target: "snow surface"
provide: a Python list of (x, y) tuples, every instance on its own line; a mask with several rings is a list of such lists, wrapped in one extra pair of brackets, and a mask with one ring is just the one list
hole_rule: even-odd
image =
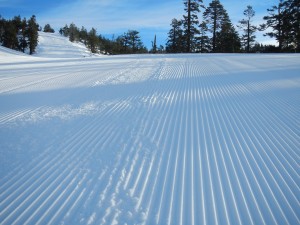
[(227, 54), (196, 54), (119, 56), (59, 59), (32, 57), (10, 53), (0, 48), (0, 224), (209, 224), (300, 224), (300, 179), (299, 175), (300, 153), (299, 120), (300, 102), (300, 54), (253, 54), (249, 55)]
[(36, 50), (36, 54), (35, 55), (40, 57), (55, 58), (71, 58), (86, 57), (91, 55), (90, 52), (83, 43), (75, 43), (70, 42), (68, 38), (66, 37), (61, 36), (60, 34), (52, 33), (39, 32), (39, 36), (38, 41), (39, 41), (38, 46)]

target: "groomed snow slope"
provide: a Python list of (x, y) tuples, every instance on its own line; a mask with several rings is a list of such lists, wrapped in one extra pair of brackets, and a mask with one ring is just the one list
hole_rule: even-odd
[(39, 32), (38, 45), (35, 56), (51, 58), (73, 58), (86, 57), (91, 55), (84, 44), (80, 43), (74, 43), (70, 42), (68, 38), (64, 37), (59, 34), (51, 33)]
[(294, 54), (269, 55), (265, 54), (237, 55), (233, 54), (146, 55), (57, 60), (26, 57), (0, 57), (0, 224), (209, 224), (300, 224), (300, 191), (299, 187), (300, 141), (299, 117), (300, 109), (300, 55)]

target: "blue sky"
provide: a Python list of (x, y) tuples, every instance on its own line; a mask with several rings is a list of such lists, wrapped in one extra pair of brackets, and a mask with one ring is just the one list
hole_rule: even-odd
[[(170, 23), (173, 18), (181, 19), (184, 12), (183, 0), (0, 0), (0, 15), (7, 19), (17, 15), (28, 18), (32, 15), (36, 15), (38, 23), (43, 27), (47, 23), (57, 30), (67, 24), (74, 22), (78, 27), (85, 26), (87, 29), (96, 28), (99, 34), (102, 34), (108, 37), (117, 36), (124, 33), (129, 29), (134, 29), (140, 31), (143, 42), (149, 48), (156, 33), (158, 44), (165, 44), (168, 32), (170, 28)], [(243, 12), (247, 5), (252, 5), (257, 14), (254, 18), (254, 23), (258, 24), (263, 22), (262, 17), (267, 14), (267, 9), (273, 5), (277, 4), (278, 0), (221, 0), (233, 23), (237, 25), (237, 21), (243, 18)], [(263, 37), (262, 33), (257, 32), (257, 41), (264, 43), (275, 43), (274, 40)], [(203, 0), (206, 7), (212, 0)]]

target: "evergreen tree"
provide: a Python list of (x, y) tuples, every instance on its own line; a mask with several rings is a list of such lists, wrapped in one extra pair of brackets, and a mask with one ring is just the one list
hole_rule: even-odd
[(255, 15), (255, 12), (252, 7), (248, 5), (246, 10), (244, 10), (243, 14), (245, 15), (246, 19), (243, 19), (239, 21), (240, 25), (238, 27), (242, 29), (243, 29), (244, 34), (241, 37), (244, 49), (249, 53), (251, 48), (251, 46), (255, 41), (256, 36), (254, 34), (257, 29), (256, 26), (252, 25), (252, 19)]
[(125, 39), (125, 35), (120, 35), (122, 36), (118, 36), (115, 41), (113, 45), (113, 54), (122, 54), (126, 53), (127, 49), (127, 44)]
[(17, 47), (19, 46), (17, 36), (17, 30), (15, 26), (15, 23), (11, 20), (7, 21), (5, 21), (4, 26), (4, 33), (2, 38), (2, 42), (3, 46), (12, 49), (16, 50), (20, 49)]
[(118, 40), (121, 46), (122, 46), (121, 51), (121, 53), (125, 53), (123, 54), (129, 53), (130, 49), (129, 42), (129, 37), (127, 33), (125, 33), (119, 38), (118, 39)]
[(5, 24), (6, 22), (4, 18), (2, 18), (1, 14), (0, 17), (0, 44), (2, 44), (5, 30)]
[(60, 28), (59, 33), (64, 36), (67, 37), (69, 36), (70, 30), (67, 24), (62, 28)]
[(129, 47), (131, 48), (133, 53), (135, 53), (136, 52), (138, 47), (138, 43), (140, 40), (139, 32), (135, 30), (129, 30), (127, 33), (127, 38)]
[(12, 20), (12, 26), (14, 26), (14, 28), (16, 31), (16, 32), (18, 36), (20, 29), (21, 31), (22, 25), (22, 21), (20, 16), (15, 16)]
[(97, 32), (96, 29), (92, 28), (88, 34), (88, 39), (87, 43), (89, 48), (92, 53), (97, 53), (98, 51), (98, 47), (97, 49), (99, 42), (99, 40), (97, 36)]
[(199, 25), (199, 29), (198, 46), (199, 47), (198, 51), (202, 53), (206, 53), (210, 51), (209, 38), (207, 35), (208, 28), (206, 22), (204, 21)]
[(38, 31), (39, 25), (37, 24), (35, 15), (33, 15), (28, 21), (27, 34), (29, 50), (30, 55), (34, 53), (38, 43)]
[(252, 52), (258, 53), (263, 52), (263, 48), (261, 43), (260, 45), (257, 41), (253, 46), (252, 48)]
[(168, 38), (167, 42), (166, 51), (170, 53), (176, 53), (183, 52), (183, 43), (182, 45), (183, 39), (183, 31), (181, 27), (182, 23), (182, 22), (176, 19), (173, 19), (171, 23), (171, 29), (168, 34)]
[(157, 50), (157, 52), (161, 54), (165, 52), (164, 46), (162, 45), (160, 45)]
[(226, 18), (225, 17), (227, 13), (223, 6), (220, 2), (219, 0), (212, 0), (212, 1), (206, 9), (203, 14), (203, 16), (205, 20), (208, 25), (209, 30), (212, 34), (212, 52), (216, 52), (217, 36), (217, 32), (220, 31), (221, 28), (223, 23)]
[(82, 26), (82, 27), (79, 33), (79, 37), (80, 41), (84, 43), (86, 45), (87, 45), (88, 33), (86, 29)]
[(12, 22), (13, 29), (15, 29), (15, 32), (17, 40), (17, 48), (14, 49), (19, 51), (21, 50), (20, 47), (20, 43), (21, 33), (20, 35), (22, 25), (22, 21), (20, 16), (16, 16), (12, 19), (11, 23)]
[(227, 13), (225, 13), (224, 20), (222, 23), (220, 31), (216, 33), (216, 47), (215, 52), (226, 53), (232, 53), (239, 52), (241, 47), (240, 40), (238, 34), (235, 29), (231, 22)]
[(134, 30), (129, 30), (126, 35), (127, 36), (126, 39), (128, 41), (128, 45), (131, 50), (130, 52), (135, 53), (139, 53), (140, 51), (138, 50), (142, 50), (144, 47), (140, 38), (139, 33), (138, 31)]
[(3, 46), (16, 50), (24, 52), (27, 46), (27, 39), (26, 34), (27, 30), (27, 23), (25, 17), (22, 21), (20, 16), (16, 16), (11, 20), (6, 20), (0, 17), (0, 41)]
[(25, 17), (22, 21), (20, 16), (15, 16), (12, 21), (12, 25), (15, 30), (15, 34), (17, 39), (17, 48), (15, 49), (14, 47), (13, 49), (24, 52), (25, 52), (25, 50), (28, 45), (26, 35), (27, 23)]
[(287, 10), (286, 5), (287, 7), (286, 1), (280, 0), (280, 2), (276, 5), (272, 6), (272, 8), (267, 10), (269, 14), (268, 16), (264, 16), (263, 19), (266, 20), (266, 23), (262, 24), (260, 28), (260, 30), (265, 30), (268, 28), (272, 28), (272, 31), (266, 33), (265, 36), (270, 36), (268, 37), (275, 38), (278, 42), (278, 47), (280, 52), (281, 52), (288, 47), (291, 41), (290, 37), (290, 33), (292, 29), (291, 22), (291, 18)]
[[(300, 52), (300, 0), (288, 0), (284, 2), (283, 3), (285, 12), (284, 13), (284, 18), (288, 20), (289, 26), (288, 36), (290, 40), (289, 41), (294, 47), (294, 48), (296, 52)], [(287, 26), (287, 23), (284, 23), (284, 26)]]
[(101, 51), (101, 53), (106, 54), (116, 54), (120, 53), (120, 48), (118, 48), (116, 47), (117, 43), (115, 39), (113, 38), (111, 39), (113, 40), (111, 40), (100, 35), (99, 36), (99, 47)]
[(71, 23), (69, 27), (69, 39), (71, 42), (78, 41), (79, 39), (79, 34), (80, 32), (76, 25), (73, 23)]
[(195, 51), (197, 40), (196, 35), (200, 33), (199, 32), (197, 28), (199, 24), (197, 13), (201, 12), (200, 11), (200, 7), (205, 7), (200, 3), (204, 3), (203, 2), (202, 0), (185, 0), (184, 2), (186, 15), (183, 16), (184, 41), (184, 51), (187, 52), (191, 52)]
[(50, 33), (54, 33), (55, 32), (54, 29), (49, 25), (51, 24), (46, 24), (44, 27), (43, 31), (46, 32)]
[(154, 37), (154, 41), (152, 43), (152, 48), (151, 52), (154, 53), (158, 52), (157, 51), (156, 38), (156, 34)]
[(20, 52), (21, 50), (24, 54), (26, 48), (28, 47), (27, 36), (26, 38), (27, 30), (27, 22), (25, 17), (22, 21), (21, 29), (20, 34), (19, 42), (19, 46)]
[(122, 36), (118, 37), (115, 44), (115, 49), (120, 52), (118, 53), (125, 54), (129, 54), (144, 53), (148, 52), (148, 51), (142, 42), (138, 31), (134, 30), (128, 30), (128, 32), (124, 33)]

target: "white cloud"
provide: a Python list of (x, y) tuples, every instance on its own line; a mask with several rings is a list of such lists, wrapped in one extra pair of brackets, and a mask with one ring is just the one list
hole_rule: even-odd
[(156, 9), (142, 8), (137, 9), (138, 5), (129, 4), (126, 0), (121, 2), (116, 0), (86, 0), (84, 1), (78, 1), (73, 3), (73, 4), (61, 6), (42, 15), (39, 15), (39, 19), (40, 23), (50, 23), (54, 27), (61, 27), (72, 22), (73, 22), (79, 26), (84, 26), (88, 28), (94, 27), (105, 32), (112, 32), (119, 31), (123, 29), (127, 29), (150, 28), (150, 27), (157, 28), (168, 27), (172, 18), (181, 16), (182, 12), (182, 4), (160, 4)]
[[(164, 42), (170, 27), (171, 20), (174, 18), (182, 18), (184, 7), (182, 0), (166, 0), (162, 1), (150, 0), (78, 0), (66, 5), (62, 5), (45, 13), (38, 15), (38, 20), (41, 26), (43, 26), (48, 23), (57, 30), (65, 25), (73, 22), (79, 27), (83, 26), (90, 30), (93, 26), (100, 34), (114, 34), (118, 35), (130, 29), (140, 30), (144, 37), (148, 38), (147, 42), (151, 43), (149, 39), (155, 33), (159, 34), (166, 33), (161, 38), (161, 42)], [(257, 1), (249, 0), (241, 0), (238, 2), (231, 0), (224, 0), (223, 5), (228, 11), (229, 15), (232, 20), (233, 24), (237, 25), (238, 21), (243, 18), (243, 12), (247, 5), (252, 5), (257, 13), (253, 21), (256, 24), (261, 24), (263, 16), (267, 13), (266, 9), (277, 3), (276, 0)], [(262, 32), (257, 32), (257, 41), (262, 42), (274, 41), (262, 35)], [(207, 0), (204, 4), (208, 5)]]

